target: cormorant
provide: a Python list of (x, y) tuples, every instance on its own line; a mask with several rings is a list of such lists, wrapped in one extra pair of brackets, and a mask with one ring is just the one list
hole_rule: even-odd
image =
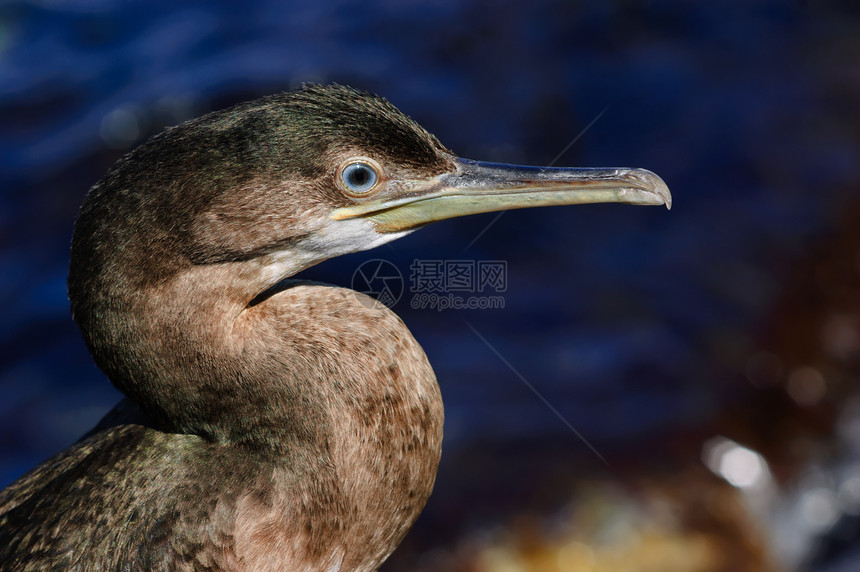
[(383, 98), (341, 86), (309, 86), (243, 104), (168, 129), (129, 153), (87, 194), (74, 230), (68, 287), (72, 313), (97, 364), (126, 398), (84, 439), (34, 469), (0, 493), (0, 569), (5, 570), (272, 570), (359, 571), (376, 569), (396, 547), (431, 494), (441, 450), (443, 407), (435, 376), (420, 346), (394, 312), (349, 289), (285, 279), (322, 260), (383, 245), (431, 222), (467, 214), (533, 206), (607, 202), (670, 206), (670, 193), (661, 179), (647, 170), (519, 167), (462, 160)]

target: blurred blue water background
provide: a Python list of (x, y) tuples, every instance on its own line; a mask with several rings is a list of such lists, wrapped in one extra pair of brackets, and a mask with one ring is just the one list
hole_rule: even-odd
[[(76, 440), (120, 398), (92, 363), (69, 315), (65, 286), (70, 236), (77, 208), (87, 190), (123, 152), (164, 127), (239, 101), (313, 82), (337, 81), (384, 95), (465, 158), (546, 165), (573, 141), (558, 165), (647, 167), (664, 177), (674, 194), (674, 210), (603, 205), (510, 212), (498, 219), (485, 215), (438, 224), (382, 249), (327, 262), (307, 274), (346, 286), (363, 260), (385, 258), (407, 275), (413, 259), (505, 260), (509, 271), (504, 310), (412, 310), (406, 300), (394, 307), (421, 342), (436, 370), (446, 403), (446, 454), (437, 495), (452, 500), (459, 472), (456, 451), (556, 442), (548, 454), (574, 457), (589, 472), (602, 464), (467, 326), (466, 319), (616, 467), (646, 443), (671, 444), (680, 435), (716, 422), (750, 392), (761, 343), (794, 270), (834, 229), (860, 189), (858, 99), (860, 92), (860, 10), (855, 2), (717, 1), (702, 3), (658, 1), (404, 2), (206, 2), (44, 0), (0, 3), (0, 459), (0, 486)], [(491, 489), (499, 471), (469, 473)]]

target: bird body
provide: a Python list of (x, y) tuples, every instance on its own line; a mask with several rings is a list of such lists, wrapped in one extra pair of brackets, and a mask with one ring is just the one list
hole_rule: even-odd
[[(351, 290), (297, 282), (266, 298), (236, 320), (229, 332), (237, 338), (223, 341), (229, 351), (279, 372), (279, 385), (292, 391), (302, 380), (285, 380), (283, 362), (320, 370), (333, 381), (329, 386), (309, 385), (310, 396), (291, 391), (256, 395), (256, 402), (283, 400), (266, 418), (254, 412), (254, 388), (249, 388), (244, 412), (229, 409), (222, 414), (238, 417), (245, 426), (245, 442), (223, 442), (193, 434), (164, 431), (137, 412), (121, 412), (121, 423), (104, 428), (16, 482), (0, 496), (0, 553), (28, 554), (27, 562), (10, 561), (16, 570), (102, 565), (107, 569), (135, 569), (244, 570), (373, 570), (394, 549), (430, 496), (441, 449), (443, 403), (430, 366), (415, 339), (392, 311)], [(268, 355), (271, 340), (291, 339), (293, 354)], [(215, 365), (217, 369), (230, 361), (222, 354)], [(301, 410), (301, 419), (279, 413)], [(352, 328), (338, 329), (347, 317)], [(347, 367), (360, 360), (367, 368)], [(134, 424), (124, 420), (137, 415)]]
[(127, 398), (86, 437), (0, 492), (0, 570), (374, 570), (392, 552), (417, 517), (431, 493), (441, 452), (443, 406), (435, 376), (420, 346), (396, 314), (359, 292), (286, 278), (322, 260), (386, 243), (438, 219), (503, 208), (584, 202), (669, 203), (668, 189), (653, 173), (637, 170), (546, 170), (475, 163), (457, 158), (432, 136), (383, 99), (340, 86), (313, 86), (237, 106), (170, 129), (128, 154), (87, 194), (72, 241), (69, 287), (72, 313), (97, 364)]

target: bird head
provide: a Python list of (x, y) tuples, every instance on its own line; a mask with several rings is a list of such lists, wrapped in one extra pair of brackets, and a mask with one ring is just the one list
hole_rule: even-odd
[(308, 86), (298, 91), (271, 96), (201, 117), (166, 131), (132, 152), (90, 193), (82, 211), (75, 242), (79, 253), (110, 248), (136, 257), (141, 276), (146, 281), (163, 275), (172, 258), (175, 267), (253, 261), (265, 287), (325, 259), (378, 246), (435, 221), (476, 213), (540, 206), (614, 202), (647, 205), (671, 205), (671, 196), (664, 182), (650, 171), (639, 169), (576, 169), (503, 165), (458, 158), (437, 139), (383, 98), (342, 86)]

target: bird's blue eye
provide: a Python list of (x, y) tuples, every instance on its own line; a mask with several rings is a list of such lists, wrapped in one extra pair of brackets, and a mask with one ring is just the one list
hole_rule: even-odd
[(365, 163), (359, 162), (348, 164), (341, 172), (341, 178), (344, 185), (349, 192), (359, 194), (363, 194), (368, 192), (375, 187), (379, 179), (377, 171), (371, 166)]

